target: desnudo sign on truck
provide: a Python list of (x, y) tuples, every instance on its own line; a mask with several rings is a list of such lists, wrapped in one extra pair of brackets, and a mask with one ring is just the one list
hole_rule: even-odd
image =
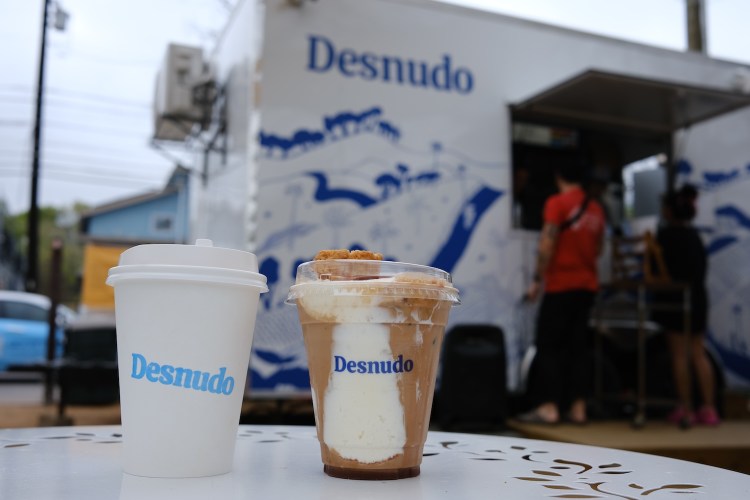
[[(677, 82), (690, 92), (713, 87), (730, 100), (739, 65), (606, 38), (424, 0), (320, 0), (296, 6), (284, 0), (239, 3), (212, 58), (227, 96), (227, 155), (209, 154), (207, 181), (194, 198), (193, 234), (212, 238), (217, 245), (254, 250), (271, 291), (261, 298), (251, 363), (253, 389), (259, 391), (292, 392), (309, 389), (305, 353), (294, 308), (283, 303), (297, 266), (323, 248), (365, 248), (383, 252), (386, 258), (435, 266), (452, 273), (463, 303), (452, 311), (451, 323), (493, 323), (505, 331), (510, 385), (516, 385), (518, 368), (527, 340), (518, 302), (533, 269), (536, 232), (514, 228), (514, 123), (519, 120), (514, 107), (588, 71), (636, 77), (640, 81)], [(711, 256), (711, 346), (721, 354), (731, 384), (750, 385), (750, 195), (750, 151), (743, 137), (750, 137), (750, 111), (740, 109), (698, 124), (698, 119), (664, 125), (619, 118), (620, 126), (642, 127), (641, 133), (658, 137), (678, 164), (678, 181), (688, 179), (701, 188), (700, 220)], [(693, 123), (688, 140), (679, 129)], [(533, 108), (528, 108), (525, 120), (533, 123)], [(571, 113), (556, 119), (564, 127)]]

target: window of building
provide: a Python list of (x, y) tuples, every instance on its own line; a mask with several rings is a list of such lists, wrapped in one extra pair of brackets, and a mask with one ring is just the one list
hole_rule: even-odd
[(155, 214), (152, 219), (152, 228), (154, 231), (159, 233), (170, 232), (174, 229), (174, 216), (170, 214)]

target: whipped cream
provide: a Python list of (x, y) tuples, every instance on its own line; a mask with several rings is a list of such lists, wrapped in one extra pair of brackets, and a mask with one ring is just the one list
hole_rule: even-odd
[[(325, 404), (323, 442), (344, 458), (366, 463), (380, 462), (402, 453), (406, 440), (406, 432), (403, 406), (400, 399), (397, 373), (364, 374), (333, 371), (325, 395)], [(395, 356), (391, 351), (389, 339), (389, 326), (380, 324), (341, 324), (333, 328), (333, 352), (348, 359), (358, 359), (376, 356), (383, 359), (391, 359)]]

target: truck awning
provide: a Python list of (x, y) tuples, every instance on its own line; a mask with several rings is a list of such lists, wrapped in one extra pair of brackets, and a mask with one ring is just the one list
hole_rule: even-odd
[(750, 105), (750, 95), (735, 93), (718, 89), (643, 78), (594, 70), (588, 70), (548, 89), (518, 104), (512, 106), (515, 116), (522, 119), (550, 119), (568, 124), (606, 126), (664, 133), (669, 133), (741, 108)]

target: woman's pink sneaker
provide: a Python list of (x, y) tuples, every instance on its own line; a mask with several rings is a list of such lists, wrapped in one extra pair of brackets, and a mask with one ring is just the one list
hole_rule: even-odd
[(716, 426), (720, 424), (721, 420), (715, 408), (711, 407), (703, 407), (698, 410), (697, 416), (697, 422), (702, 425), (711, 426)]
[(695, 423), (696, 419), (695, 414), (691, 411), (687, 411), (682, 406), (678, 406), (668, 415), (667, 420), (671, 423), (678, 425), (686, 425), (691, 426)]

